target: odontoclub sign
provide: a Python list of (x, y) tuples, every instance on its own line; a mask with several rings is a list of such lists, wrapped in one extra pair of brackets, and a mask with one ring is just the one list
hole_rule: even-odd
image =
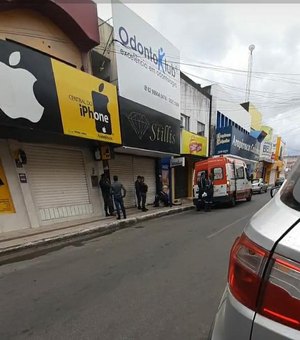
[(247, 159), (252, 160), (258, 161), (260, 152), (260, 143), (253, 137), (243, 132), (232, 126), (221, 128), (222, 129), (217, 129), (216, 136), (216, 142), (215, 153), (216, 155), (223, 154), (230, 154), (242, 157)]
[(180, 55), (178, 50), (157, 31), (124, 5), (114, 0), (112, 6), (113, 11), (114, 33), (118, 73), (119, 92), (122, 97), (129, 99), (178, 119), (180, 118), (180, 72), (179, 65)]
[(120, 97), (119, 99), (122, 124), (122, 133), (123, 145), (125, 146), (171, 154), (180, 154), (180, 121), (171, 117), (149, 108), (124, 98)]
[(69, 135), (121, 144), (119, 117), (116, 88), (112, 85), (42, 54), (20, 45), (0, 40), (0, 124), (9, 126), (26, 127), (31, 128), (33, 134), (35, 129), (57, 133), (63, 133)]

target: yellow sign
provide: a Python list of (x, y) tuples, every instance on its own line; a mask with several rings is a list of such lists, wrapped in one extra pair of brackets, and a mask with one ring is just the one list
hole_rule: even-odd
[(101, 159), (104, 160), (109, 160), (111, 159), (111, 155), (110, 148), (109, 146), (101, 146)]
[(207, 156), (207, 138), (205, 137), (194, 134), (185, 130), (182, 130), (182, 137), (181, 154), (188, 154), (198, 156)]
[(15, 209), (14, 206), (10, 192), (7, 181), (4, 171), (4, 169), (0, 159), (0, 214), (15, 213)]
[(78, 70), (58, 61), (51, 59), (56, 86), (64, 134), (112, 143), (121, 144), (121, 136), (119, 112), (116, 87), (111, 84), (93, 76)]

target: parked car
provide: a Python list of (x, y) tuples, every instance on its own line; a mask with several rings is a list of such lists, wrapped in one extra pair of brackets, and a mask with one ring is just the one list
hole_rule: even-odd
[(300, 160), (289, 178), (280, 189), (277, 195), (253, 217), (241, 236), (237, 238), (231, 250), (228, 274), (228, 282), (216, 315), (209, 339), (214, 340), (225, 340), (242, 339), (261, 340), (270, 339), (275, 340), (300, 339)]
[(260, 194), (264, 192), (266, 193), (268, 188), (268, 185), (264, 182), (262, 178), (258, 178), (260, 179), (253, 179), (252, 182), (252, 192), (255, 193), (260, 193)]
[(285, 180), (285, 178), (280, 178), (276, 180), (274, 186), (273, 185), (270, 191), (271, 198), (272, 197), (274, 197), (276, 193), (277, 193), (284, 182)]

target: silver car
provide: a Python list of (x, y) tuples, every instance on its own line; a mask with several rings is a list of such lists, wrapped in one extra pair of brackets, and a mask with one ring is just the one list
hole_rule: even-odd
[(252, 182), (252, 192), (255, 193), (260, 193), (260, 194), (264, 192), (266, 193), (268, 188), (268, 185), (264, 182), (262, 178), (258, 178), (260, 179), (253, 179)]
[(243, 233), (235, 242), (231, 250), (228, 274), (228, 283), (220, 303), (210, 335), (210, 340), (267, 340), (300, 339), (300, 161), (291, 175), (271, 201), (253, 216)]

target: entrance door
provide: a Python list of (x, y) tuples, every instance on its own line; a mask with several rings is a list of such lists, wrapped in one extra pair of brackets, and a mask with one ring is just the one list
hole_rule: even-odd
[(187, 167), (177, 166), (179, 167), (175, 167), (175, 199), (188, 197), (188, 167), (186, 166)]

